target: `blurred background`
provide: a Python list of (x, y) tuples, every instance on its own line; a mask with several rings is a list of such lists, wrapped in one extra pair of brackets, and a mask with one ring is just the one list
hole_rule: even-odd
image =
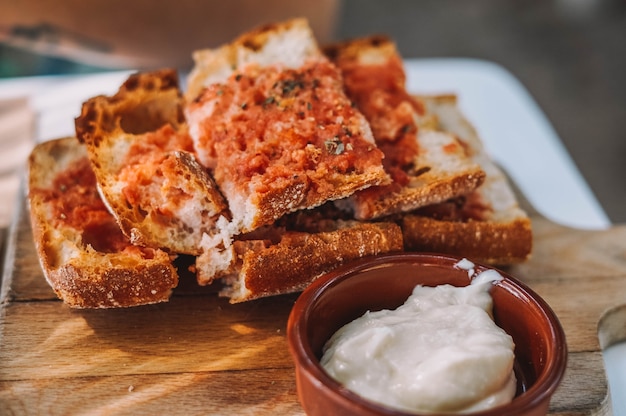
[(134, 0), (64, 0), (65, 7), (53, 0), (4, 0), (0, 5), (0, 78), (53, 74), (86, 73), (127, 68), (177, 67), (183, 71), (191, 66), (191, 50), (221, 45), (241, 32), (259, 24), (299, 16), (307, 16), (321, 42), (378, 33), (388, 34), (395, 40), (401, 53), (407, 58), (466, 57), (488, 60), (503, 66), (522, 82), (547, 116), (612, 222), (626, 223), (626, 0), (323, 0), (319, 1), (245, 0), (216, 2), (191, 0), (166, 1)]

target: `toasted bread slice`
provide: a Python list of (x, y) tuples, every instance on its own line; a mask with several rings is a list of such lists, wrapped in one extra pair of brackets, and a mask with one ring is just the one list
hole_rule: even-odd
[(29, 159), (28, 197), (34, 240), (44, 274), (49, 284), (65, 303), (74, 308), (103, 308), (126, 307), (168, 301), (172, 288), (177, 286), (178, 276), (171, 257), (162, 250), (133, 246), (120, 230), (99, 196), (94, 175), (84, 147), (73, 137), (41, 143), (33, 149)]
[(365, 220), (378, 218), (397, 213), (406, 212), (469, 192), (481, 184), (485, 176), (480, 166), (472, 161), (457, 138), (444, 131), (436, 131), (428, 127), (430, 118), (419, 99), (410, 95), (405, 88), (405, 74), (401, 58), (393, 42), (386, 37), (373, 36), (327, 46), (324, 51), (340, 69), (343, 75), (347, 94), (368, 119), (378, 146), (385, 153), (384, 166), (394, 181), (390, 185), (368, 188), (341, 202), (342, 206), (352, 210), (357, 219)]
[(167, 249), (172, 252), (196, 255), (202, 251), (201, 243), (208, 233), (211, 246), (224, 243), (219, 230), (215, 226), (222, 216), (228, 218), (227, 205), (212, 179), (195, 158), (192, 145), (183, 116), (183, 103), (176, 72), (171, 69), (132, 75), (113, 97), (97, 96), (84, 103), (81, 114), (76, 120), (77, 136), (87, 147), (103, 198), (118, 221), (122, 230), (134, 244)]
[(487, 153), (475, 129), (458, 108), (456, 96), (452, 95), (420, 96), (428, 112), (436, 116), (440, 128), (459, 137), (475, 162), (480, 164), (486, 175), (485, 181), (480, 187), (466, 195), (438, 204), (426, 207), (402, 218), (402, 225), (406, 250), (446, 252), (465, 256), (484, 262), (502, 265), (526, 260), (532, 252), (532, 232), (531, 221), (519, 204), (505, 174), (492, 160)]
[[(366, 256), (403, 250), (402, 232), (399, 226), (392, 222), (369, 223), (349, 221), (324, 219), (305, 229), (293, 229), (289, 226), (279, 225), (258, 229), (250, 235), (242, 236), (231, 246), (227, 261), (229, 265), (219, 276), (224, 285), (220, 295), (230, 298), (231, 304), (264, 297), (301, 291), (319, 276), (343, 263)], [(201, 285), (208, 284), (218, 277), (213, 272), (215, 257), (208, 252), (197, 258), (196, 265), (198, 280)], [(307, 210), (303, 215), (311, 215)]]
[(220, 48), (196, 53), (196, 66), (189, 79), (188, 97), (194, 97), (185, 111), (199, 161), (208, 168), (228, 201), (234, 224), (243, 232), (249, 232), (261, 226), (271, 224), (286, 213), (318, 206), (329, 200), (341, 199), (367, 187), (390, 183), (382, 165), (383, 154), (375, 145), (368, 123), (360, 112), (353, 107), (343, 91), (341, 75), (337, 69), (321, 52), (305, 20), (296, 19), (255, 30)]

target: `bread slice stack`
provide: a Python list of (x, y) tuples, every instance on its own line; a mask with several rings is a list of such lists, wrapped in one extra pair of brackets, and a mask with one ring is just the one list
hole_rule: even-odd
[[(37, 172), (48, 169), (65, 178), (72, 168), (63, 155), (79, 155), (92, 180), (83, 193), (99, 203), (100, 212), (124, 244), (103, 247), (102, 256), (145, 255), (136, 264), (159, 264), (168, 291), (176, 285), (176, 271), (171, 260), (182, 254), (196, 259), (192, 268), (200, 285), (219, 284), (220, 294), (235, 303), (302, 290), (316, 278), (340, 264), (366, 256), (405, 250), (440, 251), (505, 263), (524, 260), (530, 254), (530, 221), (516, 203), (506, 179), (489, 159), (472, 127), (458, 110), (454, 97), (420, 97), (406, 91), (401, 59), (392, 41), (377, 36), (320, 48), (304, 18), (260, 27), (221, 47), (196, 52), (185, 92), (180, 89), (175, 71), (166, 69), (132, 75), (112, 97), (98, 96), (86, 101), (75, 123), (78, 141), (65, 139), (47, 159), (45, 145), (31, 155), (31, 220), (37, 232), (35, 236), (45, 272), (60, 297), (73, 307), (132, 306), (133, 302), (73, 302), (74, 292), (101, 293), (108, 267), (89, 268), (96, 241), (86, 243), (79, 223), (58, 222), (41, 201), (42, 189), (53, 192), (55, 184), (38, 182)], [(73, 257), (74, 267), (92, 275), (92, 280), (82, 280), (71, 290), (57, 290), (65, 279), (53, 270), (69, 267)], [(138, 299), (135, 305), (164, 299), (166, 291), (158, 287), (154, 299)], [(46, 245), (51, 226), (61, 234)], [(128, 277), (145, 268), (126, 268)], [(145, 277), (147, 288), (156, 284)], [(71, 257), (66, 254), (68, 245), (73, 249)]]

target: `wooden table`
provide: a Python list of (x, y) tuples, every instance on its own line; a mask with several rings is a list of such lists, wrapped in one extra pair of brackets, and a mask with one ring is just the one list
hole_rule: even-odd
[[(183, 280), (169, 303), (121, 310), (71, 310), (58, 300), (43, 278), (34, 249), (29, 223), (22, 207), (17, 221), (9, 232), (1, 295), (0, 336), (0, 414), (126, 414), (139, 415), (170, 414), (287, 415), (303, 413), (296, 396), (294, 372), (286, 341), (286, 321), (296, 295), (281, 296), (232, 306), (209, 288), (198, 288), (191, 278)], [(611, 415), (606, 378), (598, 333), (599, 322), (605, 311), (626, 302), (626, 225), (602, 231), (572, 230), (552, 223), (533, 213), (535, 244), (532, 260), (506, 270), (528, 284), (547, 300), (559, 317), (566, 332), (570, 354), (565, 379), (553, 399), (550, 412), (555, 415)], [(622, 334), (624, 323), (607, 318), (599, 331), (605, 343)]]

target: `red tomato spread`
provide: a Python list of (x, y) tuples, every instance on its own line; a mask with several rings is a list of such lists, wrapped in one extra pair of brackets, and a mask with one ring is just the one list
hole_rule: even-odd
[(423, 115), (425, 111), (421, 103), (408, 94), (405, 87), (405, 75), (401, 60), (398, 56), (392, 56), (383, 63), (379, 64), (364, 64), (354, 60), (342, 60), (338, 62), (343, 75), (347, 95), (363, 113), (371, 125), (374, 136), (378, 145), (385, 154), (385, 167), (395, 166), (404, 167), (413, 162), (418, 151), (416, 115)]
[(57, 174), (53, 181), (52, 190), (46, 190), (36, 189), (32, 191), (37, 193), (43, 197), (45, 203), (52, 207), (53, 227), (71, 227), (82, 233), (82, 244), (91, 246), (97, 251), (106, 252), (137, 251), (145, 257), (150, 257), (151, 250), (146, 250), (133, 246), (120, 230), (114, 218), (109, 212), (101, 199), (96, 186), (96, 179), (86, 156), (64, 171)]
[(364, 200), (375, 199), (400, 190), (409, 183), (410, 175), (415, 175), (413, 164), (419, 152), (417, 117), (426, 113), (423, 104), (410, 95), (405, 88), (406, 77), (400, 56), (392, 55), (383, 62), (366, 64), (352, 57), (344, 59), (337, 58), (336, 63), (341, 70), (347, 95), (365, 116), (370, 124), (378, 147), (382, 150), (385, 156), (383, 162), (386, 172), (392, 177), (392, 183), (386, 186), (372, 187), (360, 192), (357, 197)]
[(125, 158), (124, 165), (129, 166), (158, 160), (163, 157), (163, 153), (176, 150), (193, 151), (193, 144), (189, 135), (185, 132), (177, 132), (170, 124), (166, 124), (155, 131), (148, 132), (141, 135), (133, 142)]
[(287, 69), (277, 66), (270, 67), (248, 66), (230, 76), (226, 82), (209, 86), (189, 107), (188, 116), (197, 154), (201, 162), (214, 170), (218, 183), (224, 180), (238, 182), (241, 188), (246, 188), (252, 178), (256, 178), (254, 192), (261, 193), (276, 181), (289, 180), (295, 175), (306, 174), (314, 186), (323, 187), (323, 179), (330, 173), (342, 174), (363, 171), (374, 165), (380, 165), (383, 155), (376, 147), (366, 122), (361, 113), (355, 109), (344, 93), (340, 74), (336, 67), (326, 60), (318, 60), (304, 65), (298, 69)]
[(186, 132), (178, 132), (168, 124), (155, 131), (146, 133), (137, 138), (131, 146), (125, 158), (122, 169), (119, 173), (118, 179), (125, 183), (122, 193), (130, 205), (146, 209), (154, 209), (157, 215), (152, 218), (157, 220), (168, 221), (174, 216), (177, 209), (188, 197), (174, 180), (166, 183), (166, 178), (175, 178), (180, 175), (170, 152), (177, 150), (192, 151), (192, 141)]

